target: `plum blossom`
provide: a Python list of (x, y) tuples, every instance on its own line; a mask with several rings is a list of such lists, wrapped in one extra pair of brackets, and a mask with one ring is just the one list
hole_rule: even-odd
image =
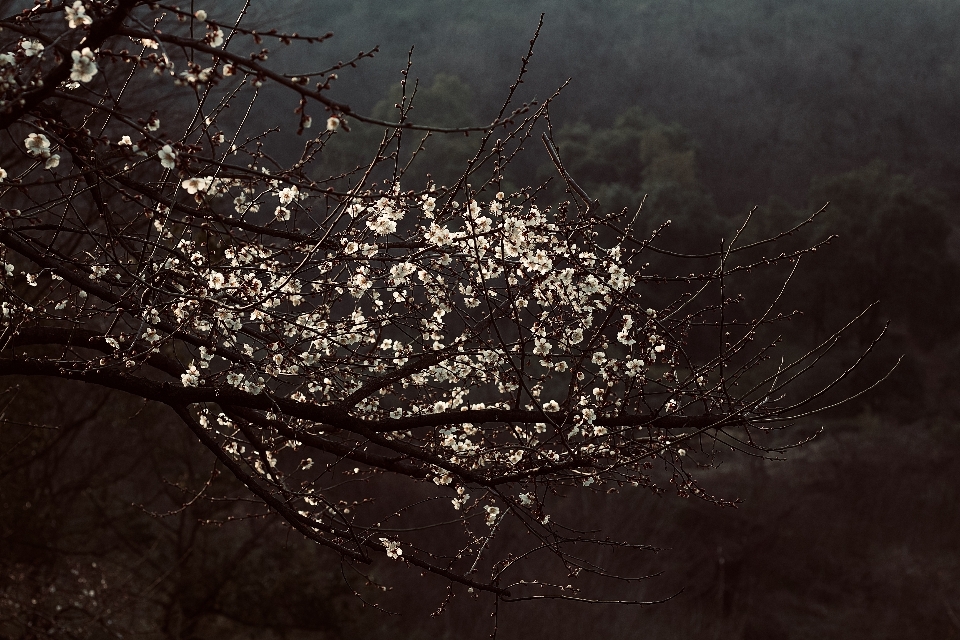
[(618, 341), (627, 346), (631, 346), (636, 343), (636, 340), (630, 336), (630, 331), (634, 323), (633, 319), (631, 315), (624, 315), (624, 325), (618, 333), (617, 336)]
[(168, 169), (172, 169), (176, 168), (177, 152), (172, 149), (170, 145), (165, 145), (158, 151), (157, 155), (163, 167)]
[(638, 375), (642, 374), (643, 368), (645, 364), (643, 360), (629, 360), (626, 364), (626, 374), (631, 377), (634, 377)]
[(332, 116), (327, 119), (327, 131), (335, 131), (339, 128), (340, 124), (340, 120), (337, 116)]
[(34, 157), (49, 157), (50, 142), (48, 138), (43, 134), (31, 133), (24, 141), (27, 152)]
[(553, 265), (552, 261), (545, 251), (541, 249), (532, 254), (528, 254), (521, 259), (521, 264), (527, 269), (533, 272), (546, 273), (550, 271)]
[(533, 350), (534, 355), (546, 357), (550, 353), (552, 346), (546, 339), (540, 338), (535, 338), (535, 346)]
[(386, 215), (382, 215), (367, 221), (367, 226), (379, 235), (388, 235), (395, 232), (397, 227), (396, 222)]
[(20, 45), (26, 57), (40, 56), (44, 49), (44, 45), (38, 41), (32, 40), (24, 40)]
[(380, 541), (386, 549), (386, 554), (389, 559), (399, 559), (403, 552), (398, 543), (382, 536)]
[(78, 27), (92, 24), (92, 17), (86, 14), (86, 10), (81, 0), (76, 0), (72, 5), (64, 8), (65, 14), (65, 18), (68, 22), (69, 28), (74, 29)]
[(399, 284), (405, 282), (411, 274), (413, 274), (417, 269), (416, 265), (410, 262), (402, 262), (392, 266), (390, 270), (390, 277)]
[(279, 200), (281, 205), (286, 205), (298, 198), (299, 194), (300, 193), (296, 185), (282, 189), (278, 194)]
[(195, 387), (199, 385), (200, 377), (200, 372), (193, 363), (187, 368), (187, 372), (181, 375), (181, 380), (184, 387)]
[(446, 227), (440, 226), (432, 222), (429, 230), (424, 235), (425, 239), (430, 242), (439, 246), (449, 245), (451, 241), (451, 233)]
[(436, 198), (431, 196), (423, 195), (423, 212), (427, 218), (433, 218), (436, 205)]
[(212, 182), (212, 178), (208, 177), (192, 177), (182, 181), (181, 185), (191, 195), (208, 190)]
[(212, 47), (216, 48), (221, 46), (224, 41), (224, 34), (222, 30), (218, 28), (210, 28), (205, 37), (205, 41)]
[(77, 82), (89, 82), (99, 72), (95, 60), (95, 55), (88, 46), (80, 51), (73, 51), (71, 55), (73, 60), (73, 64), (71, 71), (70, 80)]

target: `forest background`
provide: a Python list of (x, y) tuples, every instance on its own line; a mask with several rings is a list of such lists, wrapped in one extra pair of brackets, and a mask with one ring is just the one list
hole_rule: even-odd
[[(674, 599), (650, 608), (516, 606), (498, 611), (499, 638), (895, 638), (960, 637), (960, 478), (957, 386), (960, 378), (960, 2), (929, 0), (608, 0), (409, 0), (398, 2), (304, 0), (254, 4), (254, 20), (281, 30), (336, 33), (322, 51), (333, 62), (380, 44), (378, 55), (343, 74), (332, 94), (359, 110), (390, 119), (411, 44), (419, 88), (413, 120), (440, 126), (483, 124), (496, 109), (542, 12), (547, 16), (525, 91), (542, 99), (571, 78), (549, 114), (569, 173), (608, 211), (642, 209), (640, 220), (650, 231), (671, 220), (662, 245), (687, 252), (714, 250), (755, 206), (755, 233), (787, 228), (830, 202), (815, 231), (838, 238), (802, 264), (787, 293), (787, 305), (803, 310), (785, 335), (798, 349), (828, 334), (876, 301), (838, 359), (864, 348), (888, 321), (888, 334), (850, 384), (857, 389), (880, 377), (902, 356), (900, 364), (881, 386), (807, 425), (824, 430), (814, 442), (777, 460), (752, 459), (709, 473), (713, 490), (743, 503), (736, 509), (645, 494), (626, 513), (586, 504), (608, 528), (627, 527), (663, 550), (651, 561), (644, 596)], [(208, 479), (210, 462), (170, 425), (170, 417), (113, 394), (19, 384), (5, 391), (9, 419), (25, 407), (67, 427), (55, 434), (4, 429), (0, 466), (3, 620), (21, 620), (67, 590), (75, 605), (78, 634), (93, 638), (109, 629), (97, 613), (110, 606), (111, 624), (143, 637), (468, 638), (489, 634), (482, 609), (463, 606), (432, 619), (417, 609), (415, 590), (395, 600), (409, 615), (393, 616), (365, 606), (345, 584), (339, 564), (265, 519), (211, 526), (228, 507), (204, 500), (160, 518), (195, 494)], [(411, 172), (451, 181), (473, 150), (471, 137), (433, 138)], [(346, 170), (366, 159), (383, 131), (355, 123), (329, 145), (324, 172)], [(514, 186), (544, 183), (553, 169), (543, 149), (531, 148), (513, 164), (508, 178)], [(253, 114), (264, 129), (287, 121), (296, 104), (279, 95)], [(294, 49), (271, 56), (276, 67), (296, 67)], [(554, 178), (541, 194), (546, 203), (564, 197)], [(771, 282), (744, 282), (745, 304)]]

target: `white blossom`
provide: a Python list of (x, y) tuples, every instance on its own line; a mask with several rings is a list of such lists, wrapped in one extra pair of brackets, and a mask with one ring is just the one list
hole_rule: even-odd
[(390, 278), (394, 280), (397, 283), (402, 283), (406, 281), (410, 275), (414, 273), (417, 269), (416, 265), (410, 262), (405, 261), (392, 266), (390, 270)]
[(164, 145), (157, 153), (163, 167), (169, 169), (174, 169), (176, 166), (177, 152), (172, 149), (170, 145)]
[(552, 346), (546, 339), (540, 338), (535, 338), (535, 346), (533, 350), (533, 354), (540, 356), (546, 356), (550, 353)]
[(86, 14), (85, 8), (81, 0), (76, 0), (72, 5), (64, 8), (65, 14), (65, 18), (68, 22), (68, 26), (72, 29), (83, 26), (92, 24), (92, 18)]
[(44, 134), (32, 133), (24, 140), (24, 142), (27, 152), (34, 157), (47, 157), (50, 147), (50, 141)]
[(282, 189), (278, 194), (279, 200), (281, 205), (286, 205), (298, 198), (299, 194), (300, 193), (296, 185)]
[(450, 473), (445, 473), (439, 476), (435, 476), (432, 481), (439, 486), (442, 485), (448, 485), (452, 483), (453, 477)]
[(641, 374), (645, 364), (643, 360), (629, 360), (626, 364), (626, 375), (633, 377)]
[(224, 41), (224, 34), (222, 30), (218, 28), (210, 28), (205, 37), (206, 42), (212, 47), (216, 48), (221, 46)]
[(212, 182), (212, 177), (192, 177), (182, 181), (181, 185), (191, 195), (200, 192), (204, 192), (208, 190)]
[(386, 554), (389, 559), (399, 559), (403, 552), (398, 543), (382, 536), (380, 541), (386, 549)]
[(388, 235), (396, 231), (397, 226), (396, 222), (386, 215), (383, 215), (376, 218), (368, 219), (367, 224), (368, 228), (380, 235)]
[(44, 49), (44, 45), (38, 41), (34, 40), (24, 40), (20, 45), (26, 57), (40, 56)]
[(451, 233), (446, 227), (440, 226), (434, 223), (431, 223), (430, 227), (424, 235), (425, 239), (430, 242), (439, 246), (444, 246), (451, 243)]
[(93, 76), (99, 72), (95, 60), (95, 55), (87, 46), (81, 51), (73, 51), (71, 55), (73, 60), (70, 78), (73, 81), (86, 83), (92, 80)]
[(194, 364), (191, 363), (187, 370), (187, 372), (181, 375), (181, 380), (184, 387), (195, 387), (199, 385), (200, 373)]

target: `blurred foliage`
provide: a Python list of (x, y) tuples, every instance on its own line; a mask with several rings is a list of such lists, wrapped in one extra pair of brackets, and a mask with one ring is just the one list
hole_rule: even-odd
[(838, 235), (837, 250), (805, 270), (802, 296), (811, 303), (810, 315), (819, 322), (839, 321), (838, 315), (879, 302), (868, 324), (877, 325), (883, 317), (898, 321), (902, 330), (914, 336), (919, 346), (929, 348), (954, 335), (960, 325), (960, 300), (954, 295), (956, 284), (960, 279), (960, 267), (950, 250), (952, 208), (944, 195), (932, 189), (919, 187), (908, 176), (891, 174), (884, 163), (877, 161), (861, 169), (836, 176), (813, 180), (808, 202), (811, 208), (830, 203), (822, 225), (824, 232)]
[[(864, 366), (854, 373), (852, 384), (864, 388), (886, 373), (899, 358), (903, 358), (887, 382), (847, 408), (854, 412), (865, 404), (905, 419), (921, 414), (957, 411), (956, 403), (944, 402), (943, 383), (958, 372), (955, 357), (960, 327), (960, 302), (956, 295), (956, 284), (960, 279), (960, 262), (953, 244), (957, 225), (956, 207), (941, 191), (917, 185), (910, 177), (893, 173), (881, 160), (839, 175), (813, 179), (809, 190), (807, 207), (793, 207), (777, 197), (756, 212), (748, 240), (786, 230), (826, 205), (826, 209), (808, 229), (817, 237), (835, 236), (831, 243), (803, 260), (786, 290), (783, 306), (803, 311), (803, 317), (791, 327), (790, 341), (813, 343), (823, 340), (864, 311), (863, 317), (850, 329), (839, 353), (849, 361), (869, 346), (886, 327), (886, 334)], [(751, 286), (753, 299), (764, 299), (759, 289), (775, 287), (776, 283), (757, 278)], [(788, 240), (798, 247), (809, 234)]]
[[(667, 233), (660, 244), (665, 247), (692, 250), (714, 249), (727, 224), (720, 216), (711, 196), (700, 182), (696, 147), (687, 131), (677, 123), (665, 124), (637, 106), (620, 113), (610, 128), (595, 127), (584, 121), (561, 127), (555, 136), (564, 167), (592, 198), (598, 199), (604, 212), (624, 211), (630, 217), (643, 206), (637, 221), (638, 228), (650, 233), (668, 219), (676, 233)], [(553, 176), (554, 189), (548, 194), (556, 201), (567, 196), (561, 192), (562, 185), (551, 162), (540, 165), (539, 176), (542, 181)]]
[[(201, 451), (173, 417), (136, 399), (105, 390), (35, 378), (17, 381), (0, 391), (3, 412), (0, 434), (0, 639), (34, 638), (261, 639), (297, 637), (306, 640), (357, 637), (373, 630), (359, 612), (362, 603), (345, 583), (334, 558), (265, 517), (265, 509), (243, 498), (244, 490)], [(355, 587), (362, 593), (370, 589), (360, 579)]]
[[(429, 85), (409, 84), (405, 96), (402, 86), (394, 84), (372, 110), (371, 117), (390, 122), (401, 120), (398, 105), (413, 104), (407, 115), (408, 120), (439, 127), (475, 126), (479, 123), (474, 107), (472, 92), (469, 86), (456, 76), (438, 73)], [(451, 185), (456, 183), (468, 161), (476, 152), (476, 138), (463, 135), (425, 135), (417, 131), (403, 132), (398, 162), (400, 167), (410, 166), (406, 186), (414, 188), (423, 185), (427, 173), (438, 185)], [(338, 132), (324, 150), (317, 178), (347, 172), (357, 167), (365, 167), (374, 156), (378, 145), (384, 136), (384, 130), (378, 126), (352, 122), (350, 132)], [(410, 162), (414, 151), (417, 157)], [(396, 151), (396, 143), (389, 150)], [(382, 170), (375, 175), (382, 177)]]
[(739, 215), (774, 195), (799, 205), (812, 177), (842, 173), (880, 158), (896, 173), (916, 174), (919, 184), (937, 187), (956, 200), (960, 193), (960, 4), (944, 0), (709, 0), (695, 1), (657, 0), (600, 2), (580, 0), (410, 0), (400, 3), (359, 0), (346, 4), (332, 0), (288, 2), (293, 30), (333, 31), (337, 36), (324, 45), (332, 61), (381, 45), (377, 59), (364, 62), (336, 85), (335, 95), (368, 112), (383, 95), (369, 89), (397, 82), (411, 45), (415, 45), (413, 77), (431, 78), (440, 73), (457, 75), (472, 87), (477, 112), (487, 119), (496, 113), (542, 11), (546, 21), (519, 98), (544, 98), (567, 79), (573, 80), (550, 110), (556, 124), (587, 122), (595, 127), (609, 127), (618, 114), (635, 105), (683, 125), (699, 143), (700, 177), (724, 213)]

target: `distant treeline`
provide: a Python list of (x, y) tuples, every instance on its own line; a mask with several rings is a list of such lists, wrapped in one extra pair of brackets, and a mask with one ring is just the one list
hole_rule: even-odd
[(345, 76), (333, 94), (367, 110), (383, 97), (382, 87), (398, 82), (410, 47), (414, 45), (414, 75), (429, 81), (439, 72), (458, 76), (472, 88), (477, 118), (490, 119), (515, 74), (542, 11), (547, 16), (523, 95), (543, 99), (568, 77), (573, 81), (551, 111), (556, 122), (610, 126), (626, 108), (638, 106), (662, 119), (680, 123), (697, 143), (702, 179), (723, 214), (741, 213), (775, 195), (801, 205), (812, 177), (836, 174), (881, 159), (895, 172), (914, 176), (921, 186), (935, 186), (954, 200), (960, 199), (960, 4), (943, 0), (604, 0), (406, 0), (402, 2), (306, 0), (282, 4), (290, 27), (300, 32), (335, 32), (327, 45), (331, 60), (348, 59), (379, 44), (382, 52)]

